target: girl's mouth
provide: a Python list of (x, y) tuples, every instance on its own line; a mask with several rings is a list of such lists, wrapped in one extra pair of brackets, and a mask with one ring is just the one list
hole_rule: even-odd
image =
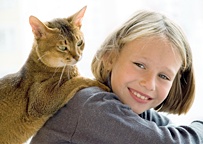
[(133, 98), (135, 100), (140, 103), (145, 103), (149, 101), (149, 100), (153, 100), (152, 99), (151, 97), (141, 93), (129, 88), (129, 90), (131, 94), (131, 95)]
[(149, 98), (142, 95), (136, 92), (133, 92), (134, 95), (139, 98), (143, 100), (149, 100)]

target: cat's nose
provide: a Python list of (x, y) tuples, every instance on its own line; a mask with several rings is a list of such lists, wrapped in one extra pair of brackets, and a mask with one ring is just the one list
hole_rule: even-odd
[(80, 59), (80, 56), (76, 56), (78, 55), (72, 57), (77, 61), (81, 60)]

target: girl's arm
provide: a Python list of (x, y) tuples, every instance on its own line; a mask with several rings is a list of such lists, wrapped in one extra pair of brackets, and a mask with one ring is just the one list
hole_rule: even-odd
[(199, 121), (194, 122), (189, 126), (181, 126), (177, 127), (170, 125), (170, 121), (165, 117), (160, 115), (154, 111), (148, 111), (141, 117), (133, 112), (128, 106), (124, 105), (118, 100), (114, 94), (104, 93), (98, 93), (96, 96), (90, 97), (83, 107), (80, 118), (78, 119), (78, 123), (77, 128), (72, 138), (73, 142), (75, 141), (76, 144), (78, 139), (82, 135), (83, 135), (81, 143), (84, 139), (88, 143), (106, 143), (117, 144), (129, 143), (141, 144), (139, 143), (148, 144), (148, 143), (155, 144), (173, 144), (171, 143), (181, 144), (185, 143), (190, 144), (199, 144), (203, 143), (203, 122)]
[(141, 114), (140, 113), (140, 117), (142, 117), (144, 119), (155, 122), (157, 125), (158, 126), (165, 126), (170, 125), (172, 124), (171, 120), (167, 117), (163, 115), (162, 114), (157, 112), (157, 111), (152, 110), (148, 110), (146, 111)]

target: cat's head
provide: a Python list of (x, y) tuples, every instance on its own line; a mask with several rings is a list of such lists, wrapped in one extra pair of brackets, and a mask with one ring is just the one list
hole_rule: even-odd
[(33, 16), (30, 16), (29, 20), (35, 39), (35, 49), (39, 59), (40, 60), (46, 65), (50, 67), (63, 67), (66, 65), (73, 65), (77, 63), (81, 58), (84, 47), (84, 41), (83, 34), (80, 29), (82, 24), (82, 19), (84, 15), (86, 8), (86, 6), (79, 11), (71, 16), (67, 18), (62, 18), (54, 19), (54, 20), (43, 23), (37, 18)]

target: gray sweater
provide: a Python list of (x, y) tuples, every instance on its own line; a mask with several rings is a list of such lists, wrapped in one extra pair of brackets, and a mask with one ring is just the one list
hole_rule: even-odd
[(90, 87), (79, 91), (73, 98), (50, 119), (47, 122), (41, 130), (32, 138), (31, 144), (100, 144), (203, 144), (203, 121), (196, 121), (192, 122), (190, 126), (173, 126), (168, 118), (161, 115), (153, 110), (149, 110), (140, 115), (136, 114), (126, 105), (122, 104), (115, 94), (109, 92), (105, 92), (99, 88), (95, 87)]

